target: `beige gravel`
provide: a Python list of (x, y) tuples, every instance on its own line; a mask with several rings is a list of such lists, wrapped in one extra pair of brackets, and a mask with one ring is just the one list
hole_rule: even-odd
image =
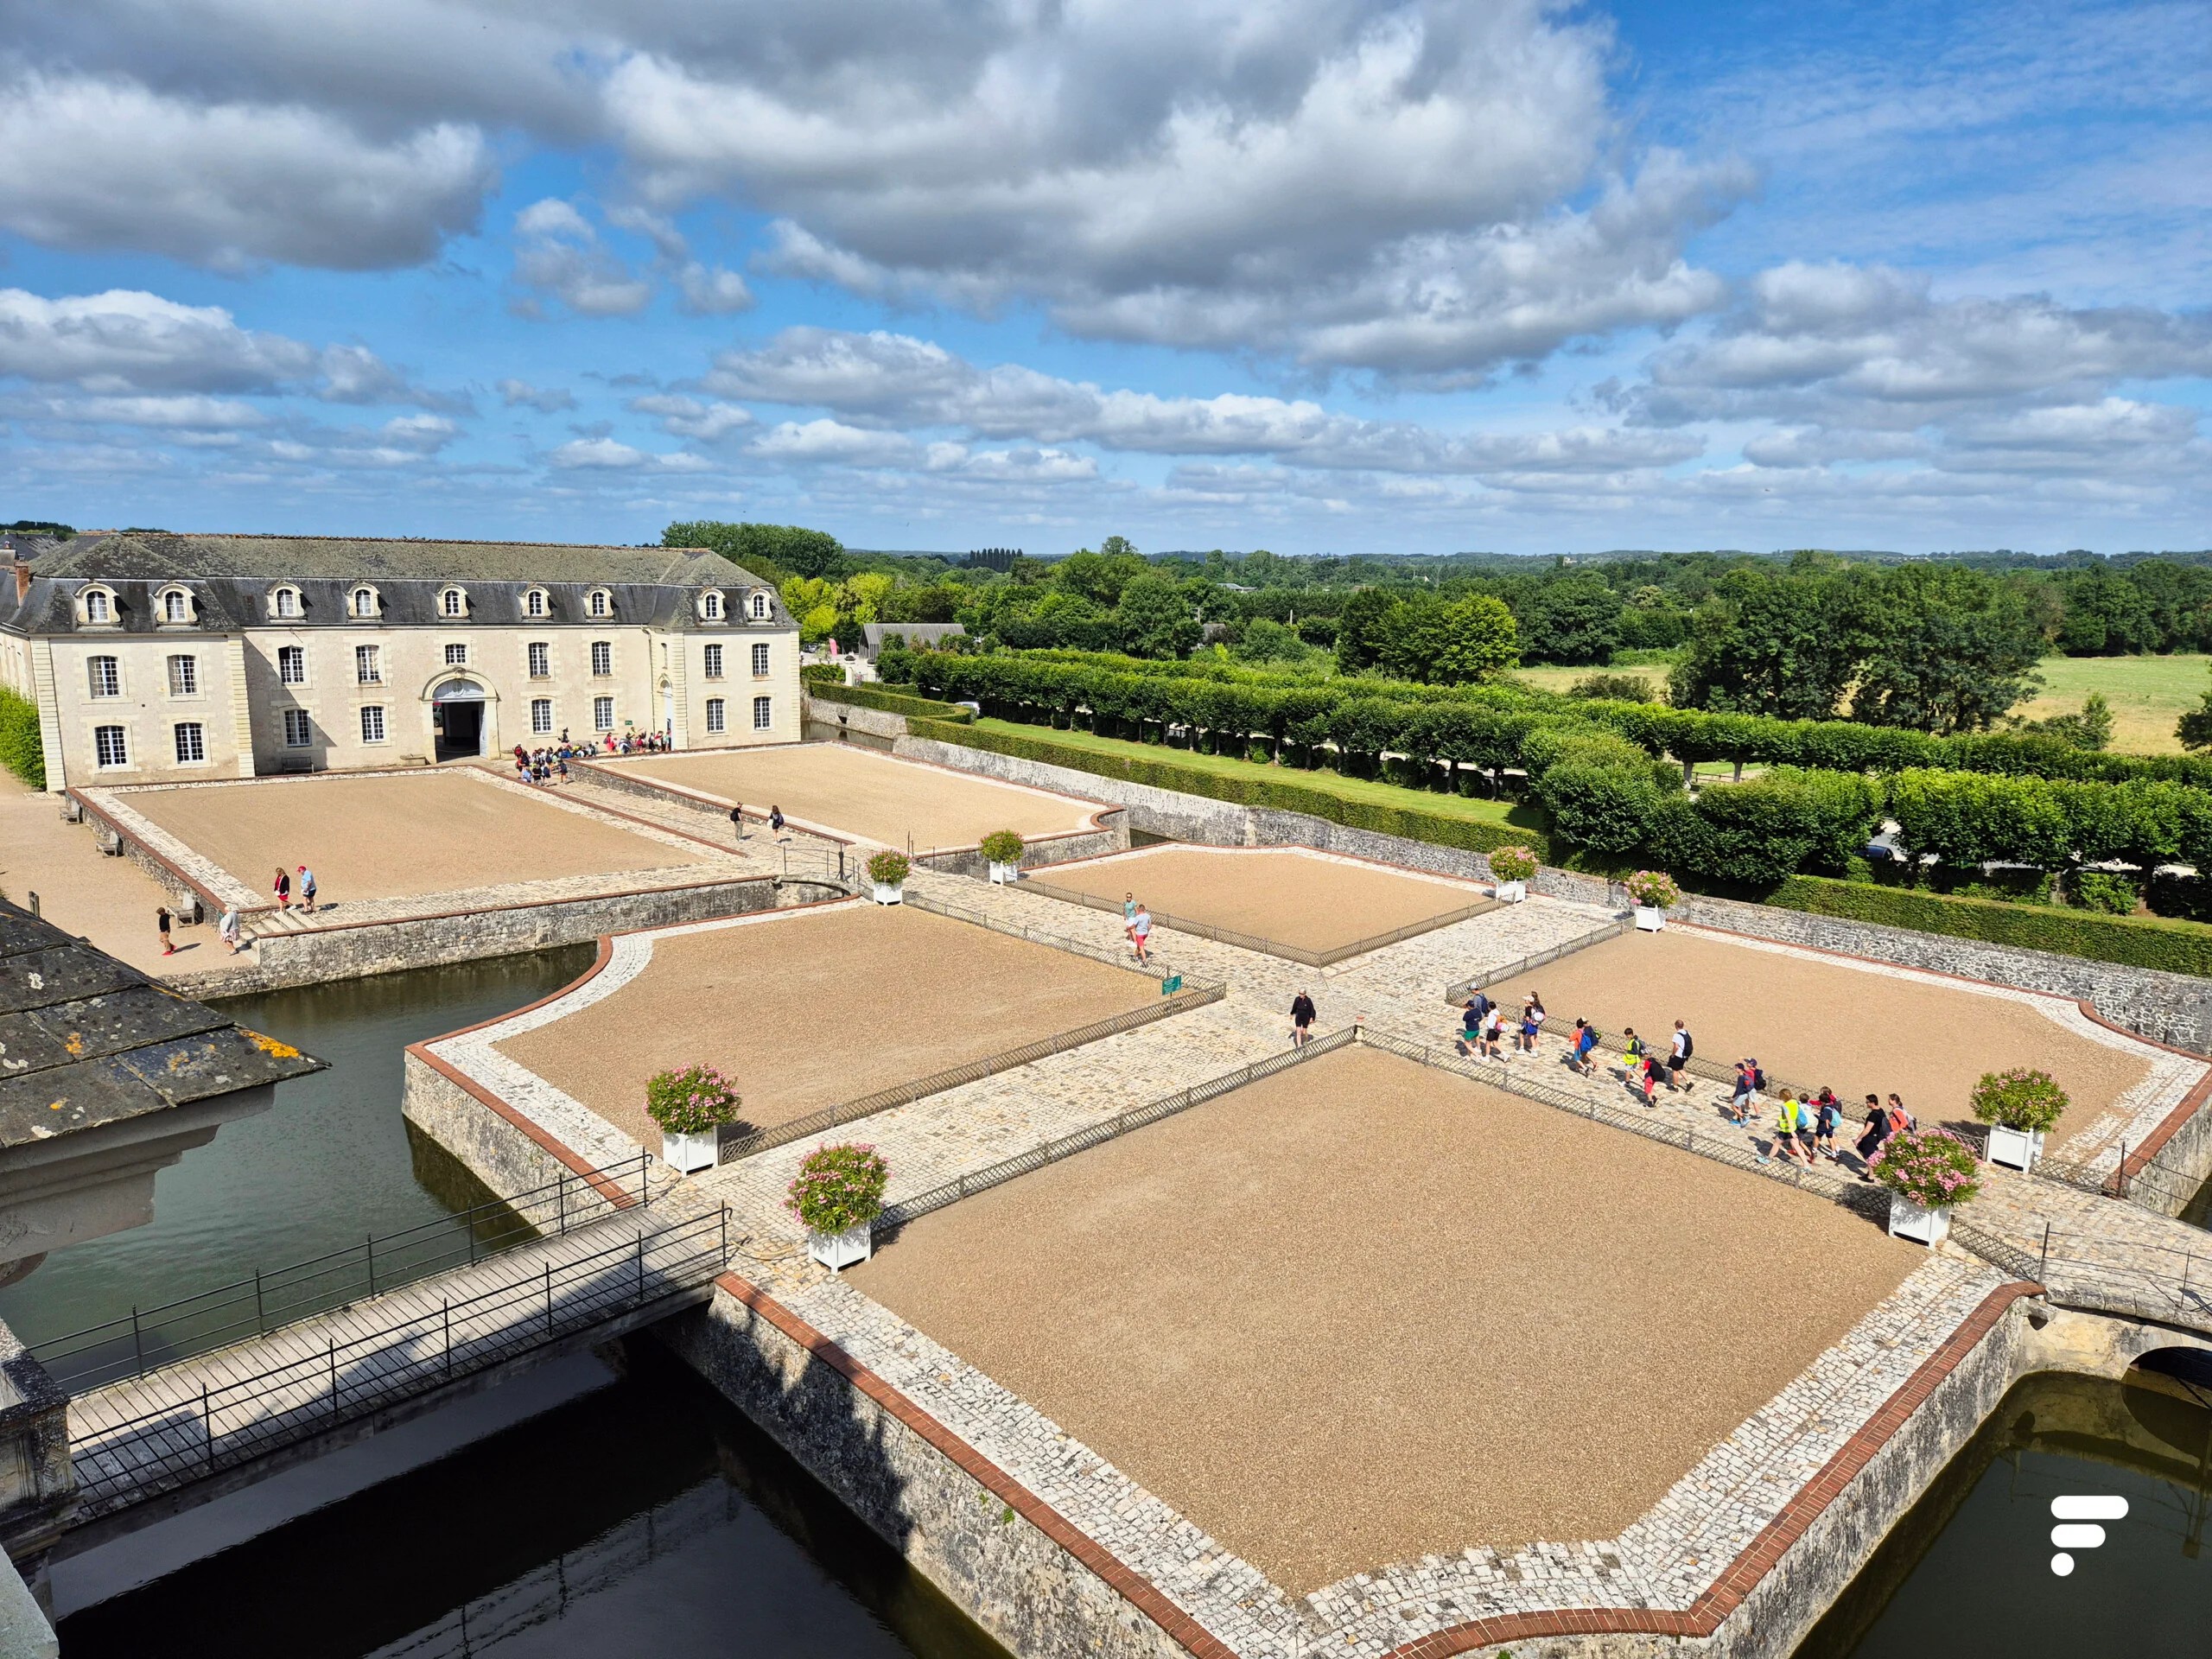
[(1088, 893), (1119, 903), (1131, 892), (1152, 911), (1309, 950), (1326, 951), (1485, 901), (1484, 890), (1292, 849), (1217, 850), (1163, 846), (1105, 859), (1050, 867), (1025, 881), (1025, 887), (1051, 893), (1055, 888)]
[(189, 972), (221, 965), (228, 961), (212, 925), (175, 928), (175, 956), (162, 958), (154, 912), (168, 900), (165, 890), (130, 861), (101, 854), (90, 823), (69, 825), (60, 818), (59, 798), (31, 790), (11, 775), (0, 771), (0, 888), (13, 902), (28, 906), (31, 893), (38, 894), (43, 918), (143, 970)]
[(616, 762), (615, 770), (652, 779), (766, 814), (771, 804), (780, 806), (787, 817), (875, 843), (926, 853), (935, 849), (972, 847), (994, 830), (1010, 829), (1027, 838), (1073, 833), (1088, 828), (1100, 804), (1014, 787), (835, 742), (758, 748)]
[(764, 1128), (1159, 1001), (1158, 983), (1140, 975), (920, 911), (868, 905), (797, 913), (709, 931), (658, 938), (647, 968), (622, 989), (573, 1014), (496, 1046), (650, 1147), (659, 1146), (658, 1132), (642, 1110), (645, 1083), (658, 1071), (704, 1063), (721, 1068), (744, 1096), (746, 1124)]
[(2050, 1140), (2054, 1146), (2085, 1127), (2148, 1074), (2149, 1056), (2104, 1045), (2067, 1029), (2017, 1000), (1929, 984), (1738, 944), (1723, 936), (1670, 926), (1656, 934), (1627, 934), (1549, 963), (1490, 993), (1514, 1010), (1530, 988), (1541, 993), (1550, 1017), (1546, 1030), (1564, 1033), (1581, 1016), (1615, 1033), (1627, 1024), (1649, 1038), (1670, 1033), (1675, 1018), (1688, 1020), (1700, 1057), (1726, 1064), (1750, 1053), (1775, 1077), (1815, 1089), (1831, 1085), (1847, 1103), (1895, 1090), (1923, 1123), (1971, 1122), (1970, 1092), (1983, 1073), (2028, 1064), (2048, 1070), (2073, 1101)]
[(340, 915), (346, 900), (410, 897), (522, 881), (693, 865), (712, 855), (704, 849), (689, 851), (454, 771), (385, 776), (353, 776), (133, 792), (124, 803), (224, 869), (270, 904), (275, 868), (308, 864), (317, 875), (321, 904)]
[(1374, 1051), (1355, 1048), (1330, 1055), (920, 1219), (850, 1278), (856, 1287), (985, 1371), (1296, 1593), (1430, 1551), (1614, 1537), (1901, 1282), (1925, 1254), (1836, 1206), (1754, 1176)]

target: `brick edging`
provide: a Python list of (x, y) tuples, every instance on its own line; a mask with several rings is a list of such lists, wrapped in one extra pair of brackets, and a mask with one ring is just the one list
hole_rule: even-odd
[(403, 1052), (421, 1061), (448, 1082), (460, 1088), (518, 1131), (547, 1154), (585, 1180), (615, 1208), (626, 1208), (638, 1202), (568, 1146), (453, 1065), (429, 1052), (428, 1042), (442, 1039), (435, 1039), (407, 1046)]
[(1586, 1635), (1650, 1634), (1688, 1638), (1709, 1637), (1741, 1606), (1750, 1593), (1976, 1345), (1981, 1342), (2018, 1300), (2044, 1294), (2042, 1285), (2015, 1280), (1993, 1289), (1981, 1303), (1789, 1500), (1685, 1612), (1647, 1608), (1593, 1608), (1498, 1616), (1454, 1625), (1389, 1650), (1383, 1659), (1443, 1659), (1509, 1641)]
[(1090, 1536), (949, 1428), (772, 1297), (731, 1271), (725, 1271), (714, 1282), (807, 1354), (830, 1367), (893, 1417), (1021, 1516), (1197, 1659), (1236, 1659), (1235, 1652), (1179, 1607), (1149, 1580), (1135, 1573)]

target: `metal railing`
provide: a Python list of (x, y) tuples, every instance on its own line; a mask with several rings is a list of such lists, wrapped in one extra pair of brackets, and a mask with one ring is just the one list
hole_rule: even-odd
[(253, 1276), (109, 1320), (35, 1344), (34, 1355), (61, 1386), (73, 1393), (112, 1383), (361, 1300), (576, 1227), (629, 1205), (650, 1205), (653, 1194), (653, 1157), (644, 1151), (617, 1164), (476, 1205), (448, 1216), (279, 1268), (257, 1270)]
[(973, 925), (1160, 980), (1185, 976), (1157, 956), (1147, 964), (1136, 963), (1131, 952), (1122, 947), (1102, 944), (1007, 919), (914, 891), (910, 886), (903, 900), (908, 906)]
[[(1314, 968), (1325, 968), (1368, 952), (1463, 921), (1499, 907), (1500, 900), (1488, 899), (1344, 944), (1320, 950), (1309, 949), (1157, 911), (1149, 912), (1154, 925), (1257, 953), (1270, 955)], [(1077, 889), (1063, 887), (1040, 878), (1025, 878), (1020, 886), (1051, 899), (1115, 914), (1122, 913), (1122, 902)]]
[(1346, 1046), (1357, 1040), (1357, 1028), (1344, 1028), (1116, 1115), (1112, 1118), (1046, 1143), (884, 1209), (876, 1221), (880, 1234), (950, 1204), (1272, 1076), (1302, 1063)]
[(79, 1515), (87, 1518), (219, 1472), (517, 1357), (709, 1283), (728, 1262), (728, 1211), (721, 1209), (645, 1230), (474, 1295), (412, 1313), (341, 1342), (334, 1334), (319, 1349), (244, 1376), (202, 1383), (196, 1395), (100, 1426), (78, 1446)]
[(797, 847), (788, 842), (779, 843), (781, 876), (787, 880), (813, 880), (850, 889), (853, 877), (849, 876), (845, 847), (841, 845), (832, 848), (814, 846)]
[(1630, 918), (1618, 918), (1561, 944), (1529, 955), (1477, 976), (1446, 987), (1445, 1001), (1457, 1004), (1478, 989), (1505, 981), (1628, 931), (1633, 925)]
[(722, 1143), (717, 1161), (733, 1161), (925, 1097), (1050, 1057), (1222, 999), (1226, 988), (1219, 985), (1189, 987), (1144, 1005), (1067, 1032), (1052, 1034), (1020, 1046), (880, 1090)]

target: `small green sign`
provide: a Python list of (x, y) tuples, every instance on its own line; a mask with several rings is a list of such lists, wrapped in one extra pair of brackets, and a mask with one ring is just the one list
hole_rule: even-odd
[(1181, 975), (1176, 974), (1162, 980), (1160, 988), (1162, 995), (1171, 995), (1178, 992), (1182, 988), (1184, 982)]

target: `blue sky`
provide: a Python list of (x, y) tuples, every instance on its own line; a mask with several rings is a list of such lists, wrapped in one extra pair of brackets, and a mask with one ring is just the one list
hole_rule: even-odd
[(1, 0), (0, 516), (186, 528), (644, 541), (674, 518), (763, 518), (824, 526), (857, 547), (1065, 550), (1121, 532), (1147, 548), (1554, 552), (1609, 547), (2196, 548), (2211, 545), (2212, 5), (1375, 4), (818, 0), (810, 6), (588, 0)]

